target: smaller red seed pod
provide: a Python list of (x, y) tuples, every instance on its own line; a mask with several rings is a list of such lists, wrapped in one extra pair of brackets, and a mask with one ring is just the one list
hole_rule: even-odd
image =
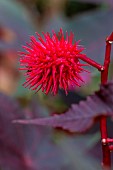
[(83, 47), (79, 45), (79, 40), (77, 43), (75, 40), (73, 44), (73, 41), (74, 35), (71, 31), (69, 36), (67, 32), (66, 33), (66, 38), (64, 38), (64, 34), (62, 29), (59, 30), (58, 37), (54, 30), (53, 32), (52, 30), (52, 37), (48, 32), (46, 33), (42, 33), (44, 37), (45, 38), (41, 37), (37, 32), (36, 34), (38, 38), (38, 42), (34, 36), (30, 37), (31, 42), (26, 44), (28, 45), (22, 47), (27, 51), (18, 53), (21, 55), (20, 61), (20, 65), (23, 67), (19, 69), (22, 70), (26, 70), (25, 77), (26, 75), (26, 81), (23, 85), (26, 87), (28, 87), (37, 92), (41, 89), (46, 94), (47, 94), (51, 91), (55, 96), (57, 93), (59, 88), (64, 89), (66, 94), (68, 94), (69, 86), (70, 84), (74, 86), (80, 86), (80, 81), (83, 81), (80, 75), (83, 71), (87, 71), (81, 66), (86, 66), (86, 64), (81, 64), (79, 60), (81, 58), (85, 56), (86, 55), (81, 53), (84, 49)]

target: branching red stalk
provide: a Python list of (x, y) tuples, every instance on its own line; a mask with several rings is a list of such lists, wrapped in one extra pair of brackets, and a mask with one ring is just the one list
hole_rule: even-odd
[(103, 71), (104, 70), (104, 66), (103, 66), (99, 64), (93, 60), (89, 58), (85, 55), (86, 56), (79, 57), (82, 61), (86, 62), (90, 65), (96, 68), (100, 71)]
[[(108, 135), (107, 130), (107, 121), (105, 116), (102, 116), (100, 120), (100, 124), (101, 136), (102, 143), (103, 159), (103, 168), (108, 170), (108, 169), (110, 170), (111, 168), (111, 160), (110, 153), (109, 144), (107, 142)], [(101, 83), (103, 84), (107, 82), (108, 78), (108, 72), (110, 61), (111, 46), (111, 42), (108, 40), (106, 40), (106, 50), (105, 54), (104, 67), (104, 71), (101, 72)], [(105, 142), (102, 141), (107, 141)]]
[(109, 138), (108, 138), (106, 142), (109, 143), (113, 143), (113, 139)]
[(110, 145), (109, 148), (110, 151), (113, 151), (113, 145)]
[[(102, 145), (103, 159), (102, 166), (103, 164), (103, 169), (106, 170), (111, 170), (111, 158), (110, 151), (113, 150), (113, 146), (111, 145), (110, 147), (109, 144), (111, 142), (113, 142), (113, 139), (109, 139), (108, 137), (107, 128), (107, 121), (105, 116), (102, 116), (100, 120), (100, 125), (101, 137)], [(107, 82), (108, 78), (108, 73), (110, 61), (111, 45), (113, 41), (113, 32), (106, 40), (106, 50), (105, 55), (104, 66), (101, 65), (90, 59), (85, 56), (86, 57), (79, 58), (86, 62), (92, 66), (96, 68), (100, 71), (101, 71), (101, 84), (103, 84)]]

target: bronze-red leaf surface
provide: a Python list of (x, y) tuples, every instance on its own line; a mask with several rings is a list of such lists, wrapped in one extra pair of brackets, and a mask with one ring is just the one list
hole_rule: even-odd
[(90, 128), (93, 124), (95, 121), (95, 119), (103, 115), (108, 116), (113, 116), (113, 81), (112, 81), (108, 83), (100, 86), (100, 90), (94, 93), (96, 94), (90, 96), (89, 95), (85, 101), (82, 101), (78, 104), (72, 104), (71, 108), (65, 113), (60, 115), (57, 115), (57, 114), (53, 116), (45, 118), (32, 119), (26, 120), (16, 120), (13, 122), (18, 123), (26, 124), (45, 125), (55, 127), (55, 128), (58, 127), (71, 132), (76, 132), (78, 133), (83, 132)]

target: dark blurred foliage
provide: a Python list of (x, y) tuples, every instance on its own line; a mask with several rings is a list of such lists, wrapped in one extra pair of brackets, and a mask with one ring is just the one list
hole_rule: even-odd
[[(38, 126), (26, 125), (28, 126), (13, 124), (11, 120), (18, 119), (32, 119), (37, 117), (44, 116), (47, 111), (39, 102), (34, 99), (29, 103), (29, 107), (26, 107), (26, 109), (22, 110), (17, 101), (1, 93), (0, 94), (0, 149), (0, 165), (3, 170), (31, 170), (55, 170), (59, 169), (66, 170), (67, 166), (71, 170), (75, 170), (75, 168), (79, 169), (84, 166), (84, 170), (87, 170), (88, 166), (91, 170), (93, 170), (98, 167), (100, 169), (98, 164), (93, 161), (93, 155), (88, 161), (84, 160), (84, 156), (87, 155), (89, 159), (88, 153), (84, 153), (87, 151), (85, 144), (81, 147), (83, 141), (78, 138), (79, 142), (76, 141), (74, 136), (69, 138), (66, 137), (65, 134), (62, 134), (62, 137), (56, 137), (60, 139), (56, 139), (51, 129)], [(65, 146), (67, 147), (69, 144), (70, 149), (65, 150)], [(84, 162), (80, 165), (78, 163), (82, 160)], [(94, 163), (95, 167), (92, 166), (92, 163)], [(87, 137), (82, 137), (87, 140)], [(79, 155), (79, 162), (77, 161)], [(69, 159), (70, 156), (73, 159)], [(75, 152), (72, 151), (74, 148)], [(80, 147), (81, 149), (77, 149)]]
[[(99, 169), (97, 165), (99, 165), (101, 157), (99, 141), (100, 140), (99, 127), (96, 123), (90, 131), (88, 136), (87, 134), (81, 135), (68, 135), (63, 132), (48, 130), (40, 127), (17, 125), (11, 124), (11, 120), (18, 118), (33, 118), (49, 114), (66, 112), (65, 111), (70, 107), (72, 103), (77, 103), (80, 101), (85, 99), (87, 95), (92, 93), (99, 88), (100, 78), (98, 71), (92, 68), (88, 68), (91, 72), (90, 77), (87, 78), (86, 84), (79, 89), (77, 88), (70, 88), (69, 96), (65, 96), (63, 91), (59, 91), (58, 95), (54, 97), (50, 95), (46, 96), (41, 91), (36, 94), (22, 86), (24, 79), (23, 73), (18, 71), (19, 59), (17, 52), (21, 50), (21, 46), (29, 41), (29, 36), (34, 34), (36, 32), (47, 31), (51, 32), (53, 28), (57, 33), (60, 27), (68, 31), (72, 30), (75, 34), (75, 39), (77, 40), (81, 39), (83, 44), (86, 48), (85, 53), (91, 58), (102, 64), (104, 60), (105, 44), (105, 39), (113, 30), (112, 18), (113, 18), (113, 0), (43, 0), (1, 0), (0, 3), (0, 92), (2, 92), (0, 95), (0, 133), (0, 165), (3, 170), (18, 170), (23, 169), (30, 170), (34, 169), (39, 170), (54, 170), (55, 168), (59, 170), (75, 170), (88, 169), (92, 170)], [(110, 80), (113, 76), (113, 66), (112, 68), (113, 52), (111, 58), (111, 64), (109, 78)], [(112, 125), (108, 119), (108, 124), (110, 124), (107, 130), (111, 133)], [(22, 108), (19, 106), (14, 106), (19, 102)], [(13, 100), (9, 97), (13, 95)], [(11, 102), (7, 102), (11, 100)]]
[(90, 11), (95, 10), (100, 7), (100, 6), (94, 3), (95, 4), (89, 3), (85, 3), (83, 6), (83, 3), (78, 1), (69, 1), (67, 0), (66, 2), (65, 9), (65, 13), (67, 17), (71, 17), (78, 14), (84, 13), (86, 10), (87, 12)]

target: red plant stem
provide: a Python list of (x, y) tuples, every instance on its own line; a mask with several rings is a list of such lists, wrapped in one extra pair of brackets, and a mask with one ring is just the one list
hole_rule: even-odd
[(113, 139), (109, 138), (108, 138), (106, 142), (109, 143), (113, 143)]
[[(108, 170), (108, 169), (110, 170), (111, 168), (111, 158), (110, 153), (109, 146), (107, 142), (103, 142), (103, 141), (107, 141), (108, 136), (107, 129), (107, 121), (105, 116), (102, 116), (100, 120), (100, 124), (101, 136), (102, 143), (103, 159), (103, 168)], [(108, 72), (110, 60), (111, 47), (111, 43), (108, 41), (106, 41), (106, 49), (105, 56), (104, 65), (104, 69), (101, 73), (101, 84), (103, 84), (107, 82), (108, 78)]]
[(113, 145), (110, 145), (109, 148), (110, 151), (113, 151)]
[(104, 66), (103, 66), (99, 64), (93, 60), (89, 58), (85, 55), (80, 58), (80, 59), (84, 61), (85, 62), (86, 62), (90, 65), (96, 68), (100, 71), (103, 71), (104, 70)]
[[(101, 71), (101, 84), (103, 84), (107, 82), (108, 78), (108, 73), (110, 61), (111, 45), (112, 41), (109, 39), (113, 39), (113, 32), (110, 36), (110, 37), (107, 38), (106, 43), (106, 50), (105, 55), (104, 66), (101, 65), (97, 63), (89, 58), (85, 56), (82, 56), (80, 59), (86, 62), (92, 66), (96, 68), (100, 71)], [(110, 149), (109, 142), (112, 142), (112, 140), (109, 141), (108, 137), (107, 128), (107, 121), (105, 116), (101, 116), (100, 123), (101, 138), (102, 144), (103, 160), (103, 169), (106, 170), (110, 170), (111, 168), (111, 160)], [(113, 151), (113, 146), (111, 146), (111, 147)]]
[(105, 139), (103, 139), (102, 142), (106, 144), (106, 143), (111, 144), (109, 143), (113, 143), (113, 139), (109, 138)]

